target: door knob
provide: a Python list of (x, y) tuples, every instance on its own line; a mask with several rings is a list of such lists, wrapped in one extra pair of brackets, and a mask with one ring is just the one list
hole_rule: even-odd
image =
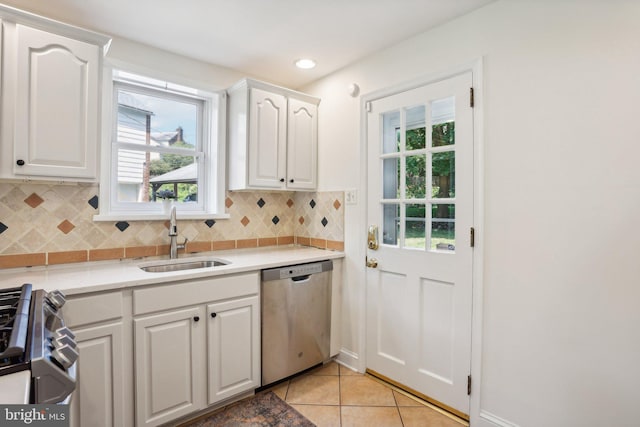
[(370, 268), (377, 268), (378, 264), (378, 263), (377, 259), (373, 258), (366, 260), (366, 266)]

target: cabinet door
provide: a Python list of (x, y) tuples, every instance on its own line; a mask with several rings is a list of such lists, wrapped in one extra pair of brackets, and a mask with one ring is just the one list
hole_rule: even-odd
[(284, 188), (286, 175), (286, 138), (287, 102), (284, 96), (272, 93), (256, 88), (250, 88), (249, 139), (249, 186), (268, 188)]
[(254, 389), (260, 386), (260, 321), (259, 296), (211, 304), (207, 307), (208, 327), (209, 381), (209, 405), (245, 391)]
[(17, 34), (17, 68), (14, 149), (14, 174), (22, 175), (47, 176), (65, 178), (95, 179), (97, 175), (97, 156), (100, 50), (98, 46), (17, 24), (16, 28)]
[(287, 167), (287, 187), (294, 189), (316, 189), (317, 183), (317, 106), (313, 104), (292, 98), (290, 97), (288, 111), (288, 139), (287, 148), (288, 152)]
[(71, 427), (105, 427), (132, 426), (132, 421), (126, 415), (124, 408), (125, 404), (124, 400), (129, 398), (123, 377), (124, 367), (123, 328), (122, 322), (80, 329), (73, 329), (76, 335), (79, 352), (77, 379), (77, 387), (71, 400), (70, 417)]
[(206, 322), (203, 318), (205, 307), (195, 307), (134, 319), (135, 347), (136, 405), (136, 426), (153, 426), (165, 423), (203, 408), (205, 404), (205, 372), (206, 368), (204, 343)]

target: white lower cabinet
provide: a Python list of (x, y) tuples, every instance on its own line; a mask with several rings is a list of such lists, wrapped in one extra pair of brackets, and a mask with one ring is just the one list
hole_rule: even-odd
[(70, 410), (71, 426), (76, 427), (109, 427), (130, 425), (125, 415), (123, 398), (124, 384), (123, 372), (124, 368), (123, 329), (123, 322), (118, 322), (99, 326), (75, 329), (76, 337), (80, 356), (78, 360), (78, 385), (73, 397)]
[(211, 304), (207, 306), (208, 329), (208, 337), (207, 341), (209, 358), (208, 367), (208, 384), (209, 404), (215, 403), (247, 390), (254, 389), (260, 386), (260, 358), (255, 355), (259, 353), (261, 343), (260, 338), (260, 313), (258, 296)]
[(222, 401), (251, 391), (260, 386), (260, 328), (259, 272), (171, 283), (133, 291), (136, 426), (154, 426), (167, 423)]
[(75, 333), (79, 354), (77, 369), (76, 387), (70, 405), (70, 425), (74, 427), (129, 427), (133, 425), (133, 395), (132, 364), (131, 291), (71, 296), (63, 308), (63, 312), (66, 324)]
[(136, 425), (155, 426), (199, 410), (205, 406), (204, 382), (206, 369), (205, 334), (204, 307), (191, 308), (153, 315), (134, 320), (136, 389)]

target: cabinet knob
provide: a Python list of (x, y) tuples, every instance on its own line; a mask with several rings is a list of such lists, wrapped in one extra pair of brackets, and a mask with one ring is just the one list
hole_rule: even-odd
[(290, 183), (294, 183), (294, 179), (290, 179), (289, 183), (290, 181)]
[(17, 165), (19, 166), (23, 166), (25, 165), (25, 161), (21, 159), (18, 159), (16, 162)]
[(213, 312), (212, 314), (211, 312), (211, 317), (214, 318), (217, 316), (217, 313)]
[(278, 181), (283, 182), (285, 182), (285, 180), (286, 179), (282, 178)]
[(197, 322), (200, 320), (199, 316), (194, 316), (193, 319), (196, 323)]

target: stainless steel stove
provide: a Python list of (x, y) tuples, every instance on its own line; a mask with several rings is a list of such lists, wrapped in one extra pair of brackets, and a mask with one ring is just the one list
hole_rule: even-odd
[[(39, 404), (60, 403), (68, 403), (75, 386), (76, 368), (78, 352), (74, 334), (65, 326), (61, 310), (66, 298), (60, 291), (47, 292), (43, 290), (32, 290), (32, 284), (25, 284), (20, 287), (0, 290), (0, 380), (5, 380), (19, 374), (29, 382), (29, 403)], [(23, 375), (27, 370), (31, 375)]]

